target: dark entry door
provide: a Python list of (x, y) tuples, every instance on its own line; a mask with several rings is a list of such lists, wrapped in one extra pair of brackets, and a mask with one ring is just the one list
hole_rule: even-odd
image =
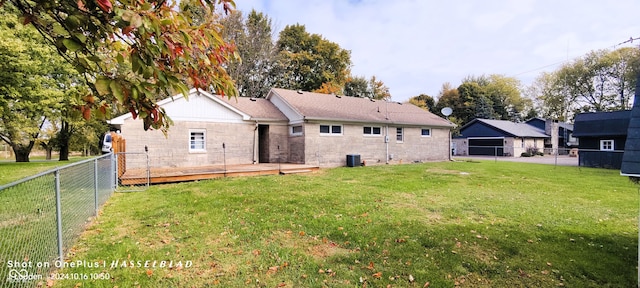
[(259, 163), (269, 163), (270, 161), (269, 148), (269, 126), (267, 125), (258, 125), (258, 141)]
[(493, 139), (469, 139), (469, 155), (477, 155), (502, 156), (504, 152), (504, 148), (503, 144), (504, 138), (495, 138)]

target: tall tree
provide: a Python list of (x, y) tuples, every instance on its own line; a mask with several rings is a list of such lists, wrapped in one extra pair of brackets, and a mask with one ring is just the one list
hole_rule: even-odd
[(628, 47), (615, 50), (605, 56), (605, 62), (610, 63), (610, 69), (609, 80), (611, 89), (617, 92), (617, 97), (616, 110), (630, 109), (634, 95), (638, 73), (640, 75), (640, 49)]
[(47, 120), (56, 117), (55, 112), (52, 107), (61, 101), (63, 93), (57, 85), (54, 75), (58, 56), (51, 47), (43, 44), (41, 36), (31, 27), (26, 27), (19, 23), (12, 6), (6, 4), (0, 11), (0, 44), (0, 138), (12, 147), (17, 162), (28, 162), (31, 151), (37, 141), (41, 131)]
[(635, 90), (635, 75), (640, 69), (640, 53), (634, 48), (629, 49), (625, 48), (613, 51), (605, 50), (593, 51), (564, 65), (553, 74), (558, 85), (565, 91), (566, 102), (568, 107), (575, 112), (586, 111), (610, 111), (630, 108), (631, 98)]
[(434, 112), (435, 110), (435, 99), (432, 97), (426, 94), (421, 94), (417, 96), (415, 96), (410, 98), (408, 102), (419, 107), (424, 109), (428, 111)]
[(530, 99), (534, 99), (536, 103), (536, 110), (539, 111), (541, 117), (563, 121), (569, 121), (570, 105), (574, 105), (574, 98), (570, 97), (563, 85), (558, 79), (557, 72), (547, 73), (549, 72), (544, 72), (534, 80), (534, 81), (526, 90)]
[(443, 108), (448, 107), (453, 110), (453, 115), (457, 115), (459, 109), (463, 107), (463, 103), (461, 101), (459, 93), (457, 89), (452, 87), (451, 83), (445, 82), (442, 86), (437, 98), (437, 101), (435, 106), (435, 110), (438, 115)]
[(381, 100), (385, 100), (387, 101), (391, 99), (391, 96), (389, 88), (380, 80), (379, 80), (374, 76), (372, 76), (369, 81), (370, 88), (372, 93), (372, 98), (374, 99)]
[(349, 69), (351, 65), (350, 52), (341, 48), (338, 44), (329, 41), (317, 34), (311, 34), (307, 32), (304, 25), (297, 24), (287, 26), (281, 31), (276, 45), (278, 52), (280, 73), (277, 85), (283, 88), (298, 90), (313, 91), (321, 88), (324, 82), (339, 87), (343, 87), (349, 73)]
[(520, 81), (512, 77), (508, 77), (501, 75), (493, 74), (488, 77), (488, 81), (485, 85), (486, 95), (493, 105), (494, 118), (501, 120), (508, 120), (518, 122), (525, 120), (523, 115), (526, 106), (531, 106), (530, 101), (522, 96), (521, 92), (521, 86)]
[(236, 95), (235, 85), (224, 68), (231, 59), (235, 59), (234, 46), (224, 42), (220, 36), (221, 30), (215, 10), (219, 4), (228, 13), (235, 4), (230, 0), (187, 0), (179, 1), (201, 6), (203, 15), (183, 14), (175, 8), (176, 1), (132, 1), (90, 0), (66, 1), (33, 0), (8, 0), (23, 14), (24, 22), (32, 24), (78, 71), (84, 74), (91, 88), (93, 102), (85, 102), (84, 107), (95, 109), (102, 114), (108, 114), (112, 105), (118, 105), (131, 112), (135, 117), (142, 117), (145, 129), (153, 128), (166, 131), (171, 123), (164, 110), (155, 103), (156, 96), (181, 91), (186, 97), (190, 86), (203, 89), (212, 89), (219, 94)]
[(631, 98), (635, 91), (636, 79), (635, 75), (640, 71), (640, 51), (635, 48), (622, 48), (612, 51), (604, 50), (592, 51), (585, 55), (563, 65), (557, 70), (550, 73), (544, 73), (538, 77), (526, 91), (531, 99), (535, 99), (537, 108), (544, 117), (566, 121), (570, 121), (576, 113), (591, 111), (611, 111), (625, 109), (629, 109), (631, 104)]
[(368, 81), (365, 77), (359, 76), (355, 77), (351, 76), (348, 77), (344, 86), (344, 94), (348, 96), (357, 97), (364, 97), (379, 100), (383, 100), (387, 101), (391, 99), (391, 95), (388, 87), (384, 83), (383, 81), (379, 80), (373, 75)]
[(365, 77), (361, 76), (351, 76), (347, 78), (344, 88), (344, 95), (348, 96), (357, 97), (371, 97), (371, 91), (369, 85), (369, 81)]
[(242, 61), (238, 61), (229, 63), (227, 70), (236, 83), (239, 95), (245, 97), (264, 97), (268, 93), (269, 89), (275, 85), (278, 65), (276, 65), (277, 53), (273, 39), (272, 20), (266, 15), (252, 10), (245, 19), (240, 11), (231, 14), (224, 18), (221, 22), (224, 28), (223, 35), (226, 40), (235, 44)]
[(444, 117), (447, 116), (441, 114), (442, 109), (446, 107), (451, 108), (453, 113), (446, 118), (457, 126), (452, 130), (452, 135), (459, 135), (460, 128), (466, 123), (461, 117), (463, 114), (464, 109), (464, 104), (460, 96), (458, 89), (452, 87), (451, 83), (446, 82), (442, 86), (441, 90), (439, 91), (434, 113), (435, 113)]

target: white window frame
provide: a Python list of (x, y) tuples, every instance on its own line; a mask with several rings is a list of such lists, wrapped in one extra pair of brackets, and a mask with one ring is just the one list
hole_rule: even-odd
[[(290, 131), (290, 135), (294, 136), (298, 136), (303, 135), (303, 131), (304, 131), (303, 125), (292, 125)], [(295, 132), (295, 128), (296, 128), (298, 127), (300, 128), (300, 132)]]
[(396, 142), (399, 143), (403, 143), (404, 141), (404, 131), (403, 127), (396, 127)]
[[(378, 126), (363, 126), (363, 134), (364, 136), (373, 137), (377, 137), (382, 135), (382, 127)], [(370, 130), (368, 134), (367, 132), (366, 134), (365, 129), (369, 128)], [(378, 133), (375, 133), (375, 129), (378, 129)]]
[[(342, 136), (343, 134), (343, 125), (337, 124), (320, 124), (319, 126), (319, 130), (320, 130), (322, 126), (327, 126), (329, 127), (329, 131), (328, 133), (320, 131), (320, 135), (323, 136)], [(335, 127), (340, 127), (340, 133), (337, 133), (333, 132), (334, 128)]]
[(603, 151), (614, 151), (615, 149), (615, 141), (612, 139), (607, 139), (603, 140), (600, 140), (600, 150)]
[[(204, 129), (189, 129), (189, 135), (188, 142), (189, 152), (192, 153), (201, 153), (206, 152), (206, 130)], [(196, 147), (198, 148), (191, 148), (193, 147), (198, 143), (193, 142), (198, 140), (199, 139), (192, 140), (194, 134), (196, 134), (196, 133), (200, 134), (201, 132), (202, 136), (202, 148)]]
[[(432, 129), (430, 128), (421, 128), (421, 137), (431, 137)], [(423, 135), (425, 134), (423, 133), (425, 130), (428, 131), (427, 135)]]

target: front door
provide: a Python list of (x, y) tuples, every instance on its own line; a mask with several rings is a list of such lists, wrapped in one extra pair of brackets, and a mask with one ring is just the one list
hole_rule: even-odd
[(269, 126), (267, 125), (258, 125), (258, 141), (259, 163), (269, 163), (270, 161), (269, 148)]

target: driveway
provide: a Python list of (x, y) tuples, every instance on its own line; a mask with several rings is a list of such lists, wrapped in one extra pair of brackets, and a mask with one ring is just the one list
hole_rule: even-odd
[(578, 157), (570, 157), (567, 155), (558, 155), (557, 157), (553, 155), (544, 155), (546, 156), (523, 157), (505, 157), (483, 156), (453, 156), (452, 159), (457, 160), (473, 159), (482, 160), (505, 161), (531, 163), (544, 164), (564, 166), (578, 166)]

